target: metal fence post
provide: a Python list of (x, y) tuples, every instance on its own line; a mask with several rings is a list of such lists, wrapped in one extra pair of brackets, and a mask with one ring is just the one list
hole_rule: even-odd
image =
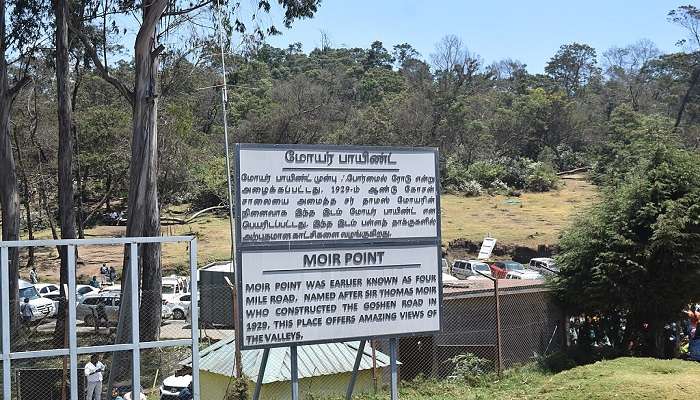
[(197, 261), (197, 240), (195, 237), (190, 243), (190, 287), (191, 296), (190, 299), (191, 328), (192, 342), (192, 366), (193, 400), (200, 400), (199, 374), (195, 371), (199, 371), (199, 329), (198, 314), (199, 310), (198, 303), (198, 291), (197, 272), (198, 268)]
[(498, 281), (497, 277), (494, 281), (495, 309), (496, 307), (496, 327), (497, 349), (497, 359), (496, 368), (498, 376), (501, 376), (502, 372), (502, 343), (501, 324), (500, 301)]
[(0, 247), (0, 279), (1, 293), (2, 325), (2, 348), (3, 374), (3, 399), (11, 400), (11, 370), (10, 355), (11, 349), (10, 316), (9, 291), (9, 270), (8, 253), (9, 249), (6, 247)]
[(361, 340), (357, 352), (355, 361), (351, 377), (346, 393), (346, 400), (351, 400), (358, 373), (359, 368), (362, 358), (364, 355), (364, 351), (366, 343), (366, 340)]
[(291, 376), (291, 385), (292, 393), (291, 400), (299, 400), (299, 388), (298, 365), (298, 361), (297, 346), (293, 344), (290, 348), (290, 354)]
[(68, 286), (66, 295), (68, 296), (68, 327), (69, 335), (68, 339), (69, 343), (70, 385), (70, 396), (71, 400), (78, 400), (78, 387), (79, 389), (78, 376), (77, 336), (76, 327), (76, 247), (73, 245), (68, 245), (66, 250), (67, 252)]
[(132, 399), (140, 399), (141, 390), (140, 379), (140, 328), (139, 324), (140, 319), (139, 300), (139, 284), (138, 279), (139, 275), (138, 264), (138, 244), (132, 242), (130, 245), (130, 269), (131, 301), (132, 339)]
[(397, 338), (393, 337), (389, 339), (390, 364), (391, 386), (391, 400), (398, 400), (398, 378), (397, 355)]

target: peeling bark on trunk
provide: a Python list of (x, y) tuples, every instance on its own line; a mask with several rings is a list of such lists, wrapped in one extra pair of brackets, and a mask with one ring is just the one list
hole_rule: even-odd
[[(143, 1), (143, 21), (135, 40), (135, 71), (133, 101), (133, 131), (131, 149), (130, 177), (128, 196), (128, 219), (126, 233), (126, 237), (153, 236), (160, 236), (160, 221), (157, 182), (157, 150), (158, 146), (157, 131), (158, 70), (160, 47), (157, 42), (156, 28), (169, 0)], [(139, 245), (139, 268), (141, 272), (140, 286), (141, 290), (140, 305), (140, 337), (133, 340), (150, 341), (159, 339), (161, 320), (161, 284), (160, 245), (156, 244)], [(127, 342), (130, 338), (130, 315), (131, 311), (129, 278), (132, 272), (129, 267), (129, 249), (125, 247), (122, 287), (122, 300), (117, 331), (117, 343)], [(107, 390), (111, 390), (115, 381), (122, 375), (128, 355), (115, 352)]]
[[(10, 112), (16, 91), (19, 87), (10, 88), (6, 58), (6, 28), (5, 23), (6, 7), (4, 1), (0, 1), (0, 202), (2, 225), (2, 240), (19, 240), (20, 218), (20, 205), (17, 178), (10, 134)], [(12, 332), (15, 332), (18, 327), (19, 306), (18, 301), (18, 280), (19, 254), (18, 249), (9, 249), (9, 285), (10, 319)]]
[[(67, 20), (69, 16), (68, 1), (55, 0), (53, 5), (56, 23), (56, 74), (58, 101), (58, 138), (59, 142), (58, 155), (58, 186), (60, 230), (62, 239), (76, 239), (75, 215), (73, 207), (73, 199), (74, 195), (72, 167), (73, 153), (73, 141), (71, 95), (69, 76), (68, 31)], [(58, 250), (60, 259), (60, 289), (61, 297), (54, 334), (54, 344), (60, 346), (64, 344), (66, 335), (67, 297), (65, 293), (65, 287), (68, 283), (68, 255), (66, 246), (60, 246)]]

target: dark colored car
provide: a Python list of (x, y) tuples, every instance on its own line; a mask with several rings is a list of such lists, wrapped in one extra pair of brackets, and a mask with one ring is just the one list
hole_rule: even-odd
[(513, 271), (521, 271), (525, 269), (523, 265), (515, 261), (511, 260), (504, 261), (498, 261), (492, 264), (490, 267), (492, 277), (499, 279), (505, 279), (508, 272)]

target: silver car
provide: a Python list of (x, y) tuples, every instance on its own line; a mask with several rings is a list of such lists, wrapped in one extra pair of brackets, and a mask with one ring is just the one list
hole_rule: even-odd
[[(76, 319), (82, 321), (88, 325), (94, 325), (98, 310), (100, 304), (104, 305), (104, 311), (109, 322), (116, 323), (119, 317), (120, 297), (120, 292), (116, 291), (103, 291), (99, 293), (92, 293), (85, 295), (76, 308)], [(172, 310), (167, 306), (162, 306), (162, 318), (167, 319), (172, 317)]]
[(490, 276), (490, 269), (487, 264), (480, 260), (456, 260), (453, 265), (452, 270), (452, 275), (460, 279), (487, 279), (482, 275), (478, 273), (480, 272), (486, 276)]

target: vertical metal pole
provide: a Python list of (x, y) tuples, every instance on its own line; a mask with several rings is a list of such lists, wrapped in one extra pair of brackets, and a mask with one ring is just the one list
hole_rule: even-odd
[[(225, 147), (226, 169), (229, 207), (229, 217), (231, 248), (231, 260), (232, 272), (235, 271), (236, 254), (235, 249), (236, 227), (234, 222), (233, 185), (231, 177), (231, 172), (232, 174), (229, 141), (227, 115), (227, 103), (228, 99), (224, 43), (223, 20), (221, 13), (221, 9), (217, 0), (216, 4), (218, 11), (218, 16), (219, 28), (217, 33), (220, 47), (222, 75), (222, 119), (224, 130)], [(240, 379), (242, 375), (241, 356), (241, 345), (239, 340), (235, 340), (234, 345), (236, 367), (235, 369), (236, 377)], [(240, 322), (238, 317), (237, 300), (233, 302), (234, 325), (234, 329), (237, 336), (240, 331)], [(239, 277), (234, 275), (235, 284), (237, 284)]]
[(200, 400), (199, 372), (199, 331), (198, 314), (199, 310), (198, 303), (197, 272), (198, 267), (197, 262), (197, 239), (195, 238), (190, 243), (190, 284), (191, 300), (190, 304), (191, 320), (192, 350), (191, 348), (192, 363), (193, 400)]
[(68, 282), (67, 294), (68, 298), (68, 331), (70, 374), (70, 396), (71, 400), (78, 400), (78, 390), (79, 386), (78, 377), (77, 335), (76, 330), (76, 247), (73, 245), (68, 245), (66, 250), (67, 254)]
[(6, 247), (0, 247), (0, 267), (1, 307), (2, 311), (1, 315), (2, 319), (2, 350), (3, 372), (3, 399), (11, 400), (11, 370), (10, 357), (11, 347), (10, 324), (9, 284), (9, 270), (8, 253), (9, 249)]
[(398, 378), (397, 355), (397, 339), (393, 337), (389, 339), (390, 364), (391, 386), (390, 384), (391, 392), (391, 400), (398, 400)]
[(366, 344), (366, 340), (362, 340), (357, 350), (357, 353), (351, 377), (346, 394), (346, 400), (351, 400), (359, 368), (362, 358), (364, 354), (364, 349)]
[(297, 346), (293, 344), (290, 348), (291, 381), (291, 385), (292, 393), (291, 400), (299, 400), (299, 388), (298, 365), (298, 361)]
[(263, 352), (262, 358), (259, 370), (255, 389), (254, 393), (253, 400), (259, 400), (265, 372), (266, 367), (269, 356), (270, 350), (269, 348), (265, 348)]
[(140, 399), (141, 388), (140, 379), (140, 331), (139, 302), (140, 292), (139, 288), (138, 249), (138, 243), (130, 243), (130, 266), (131, 304), (132, 348), (132, 399), (136, 400)]
[(501, 376), (502, 372), (502, 348), (501, 325), (500, 300), (499, 292), (498, 279), (495, 279), (494, 282), (495, 303), (496, 313), (496, 325), (497, 347), (497, 359), (496, 368), (498, 376)]

